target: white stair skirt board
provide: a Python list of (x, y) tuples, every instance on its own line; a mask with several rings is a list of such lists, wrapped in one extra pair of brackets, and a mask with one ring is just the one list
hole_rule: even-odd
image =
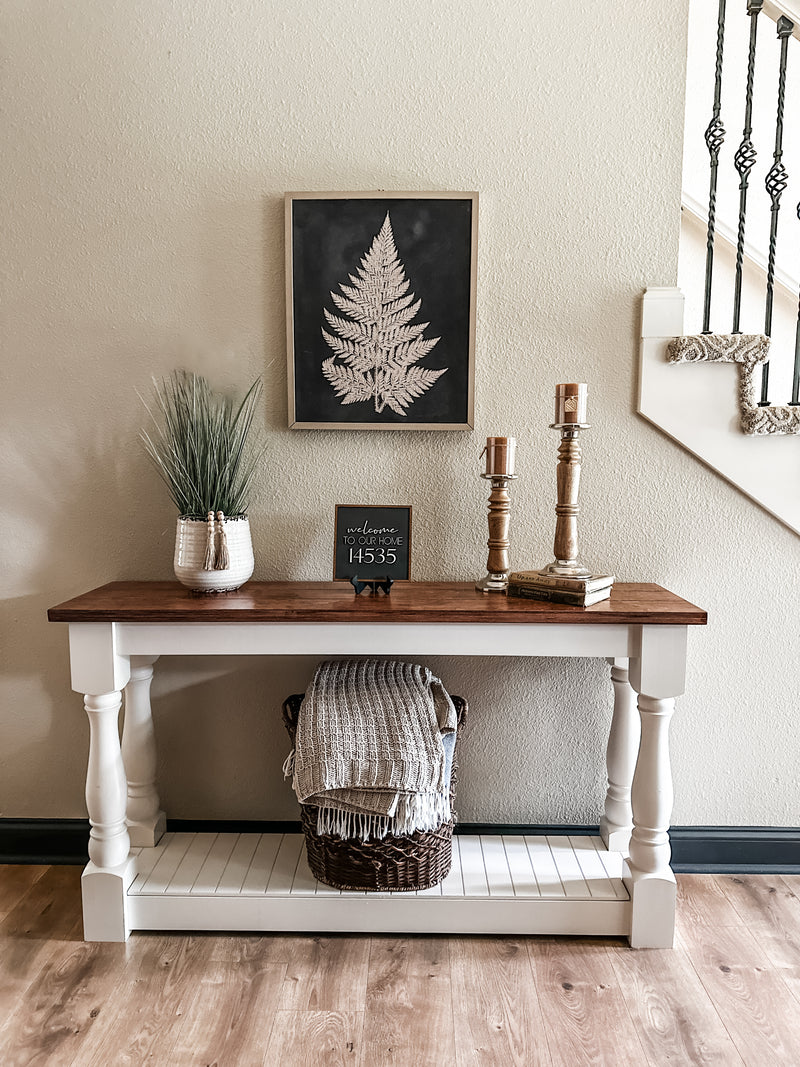
[(629, 873), (622, 854), (605, 851), (601, 837), (458, 835), (453, 838), (453, 866), (445, 881), (429, 890), (409, 893), (374, 893), (339, 891), (317, 881), (309, 870), (302, 834), (207, 834), (167, 833), (156, 847), (134, 850), (136, 874), (127, 891), (131, 929), (176, 930), (433, 933), (554, 934), (628, 936), (631, 924), (631, 901), (622, 879)]
[(737, 395), (739, 370), (735, 364), (707, 363), (670, 364), (666, 357), (667, 345), (672, 338), (683, 334), (684, 297), (678, 288), (650, 287), (643, 296), (638, 412), (796, 533), (800, 535), (800, 490), (797, 478), (798, 436), (751, 437), (742, 433)]

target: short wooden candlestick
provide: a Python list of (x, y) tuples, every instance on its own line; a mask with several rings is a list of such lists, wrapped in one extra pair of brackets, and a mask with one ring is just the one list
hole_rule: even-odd
[(557, 483), (556, 528), (554, 542), (555, 561), (547, 566), (542, 573), (556, 576), (581, 578), (590, 576), (591, 572), (578, 563), (578, 543), (577, 518), (579, 513), (578, 496), (581, 468), (580, 430), (588, 428), (588, 424), (560, 423), (550, 427), (561, 430), (561, 440), (558, 452)]
[(489, 537), (487, 543), (489, 550), (487, 562), (487, 575), (480, 581), (476, 583), (476, 590), (483, 592), (506, 592), (510, 570), (508, 533), (510, 520), (510, 505), (509, 482), (516, 479), (517, 475), (494, 475), (482, 474), (481, 477), (491, 481), (491, 488), (488, 505), (488, 517)]

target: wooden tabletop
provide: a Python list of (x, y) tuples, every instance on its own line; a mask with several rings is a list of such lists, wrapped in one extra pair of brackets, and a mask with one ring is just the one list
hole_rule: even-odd
[(645, 623), (649, 624), (702, 625), (707, 622), (706, 612), (657, 585), (648, 583), (617, 583), (610, 598), (587, 608), (476, 591), (472, 582), (419, 582), (395, 583), (389, 595), (364, 593), (356, 596), (349, 582), (249, 582), (237, 592), (214, 595), (194, 595), (175, 581), (149, 582), (111, 582), (48, 610), (48, 620), (56, 622), (267, 622), (436, 623), (604, 624)]

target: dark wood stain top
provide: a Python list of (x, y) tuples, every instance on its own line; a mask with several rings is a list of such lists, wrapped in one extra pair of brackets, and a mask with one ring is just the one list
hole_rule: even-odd
[(110, 583), (49, 609), (48, 620), (56, 622), (268, 622), (433, 623), (610, 624), (646, 623), (651, 624), (702, 625), (707, 622), (706, 612), (657, 585), (648, 583), (618, 583), (613, 588), (611, 598), (586, 608), (476, 591), (472, 582), (411, 582), (394, 584), (390, 595), (364, 593), (357, 597), (348, 582), (250, 582), (237, 592), (214, 595), (194, 595), (177, 582), (128, 581)]

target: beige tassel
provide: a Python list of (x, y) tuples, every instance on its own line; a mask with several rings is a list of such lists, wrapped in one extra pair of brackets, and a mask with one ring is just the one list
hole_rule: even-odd
[(215, 535), (214, 512), (210, 510), (207, 514), (207, 535), (205, 556), (203, 565), (203, 569), (207, 571), (215, 569), (214, 558), (215, 560)]
[(214, 570), (228, 570), (230, 567), (230, 559), (225, 528), (225, 518), (222, 511), (218, 511), (216, 514), (219, 539), (219, 545), (214, 565)]

